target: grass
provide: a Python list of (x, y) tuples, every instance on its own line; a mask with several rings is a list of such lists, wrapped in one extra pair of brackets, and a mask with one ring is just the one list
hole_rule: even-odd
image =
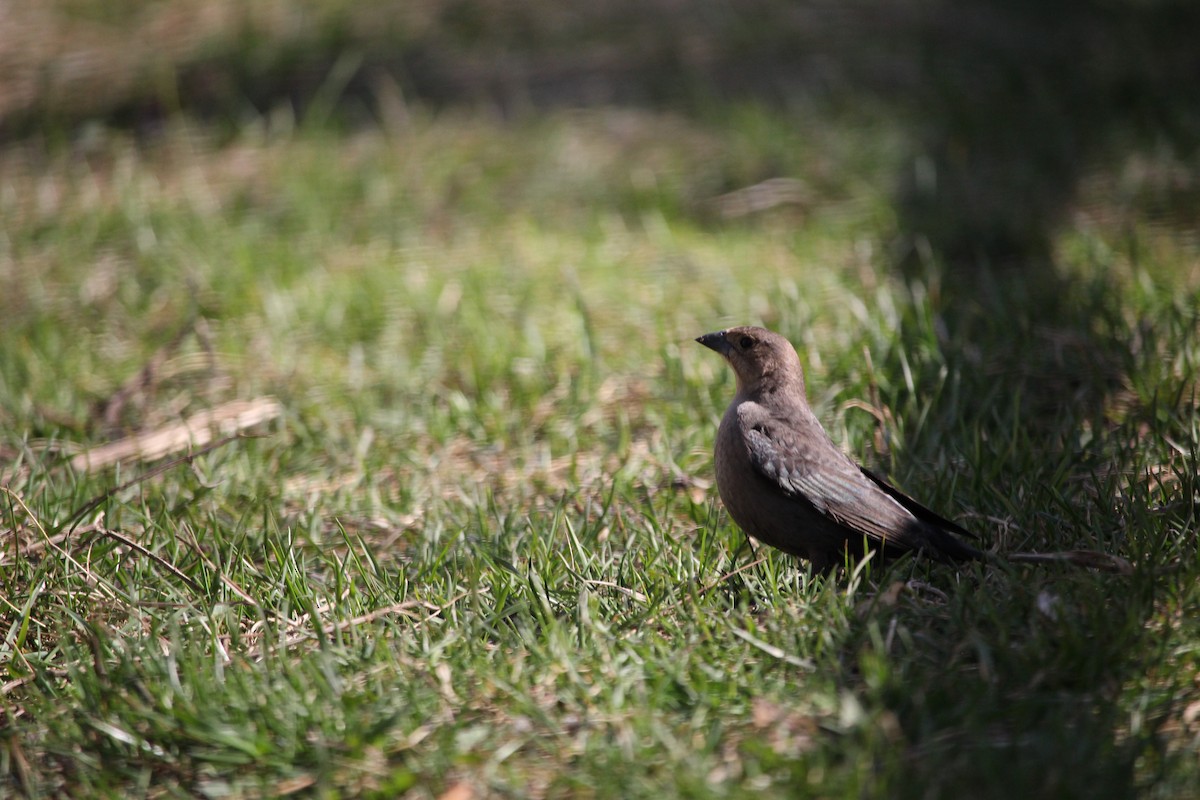
[[(1188, 797), (1200, 777), (1196, 399), (1200, 301), (1195, 242), (1138, 215), (1147, 185), (1094, 181), (1056, 242), (1050, 284), (1000, 270), (962, 280), (929, 261), (925, 276), (906, 279), (887, 268), (906, 139), (881, 112), (729, 105), (691, 116), (648, 110), (557, 111), (503, 120), (483, 111), (412, 109), (404, 125), (342, 128), (273, 116), (251, 119), (232, 136), (179, 116), (150, 139), (96, 126), (83, 144), (25, 139), (0, 153), (0, 317), (2, 724), (0, 793), (33, 796), (455, 796)], [(838, 442), (981, 534), (983, 547), (1001, 552), (1087, 548), (1120, 554), (1137, 565), (1133, 576), (997, 564), (956, 569), (909, 560), (818, 581), (779, 553), (749, 554), (715, 499), (709, 451), (733, 378), (692, 336), (736, 322), (764, 322), (790, 336), (808, 368), (810, 398)], [(189, 459), (75, 470), (71, 455), (133, 432), (155, 431), (232, 399), (279, 398), (283, 415), (260, 431)], [(803, 181), (805, 201), (732, 221), (713, 214), (711, 197), (777, 175)]]

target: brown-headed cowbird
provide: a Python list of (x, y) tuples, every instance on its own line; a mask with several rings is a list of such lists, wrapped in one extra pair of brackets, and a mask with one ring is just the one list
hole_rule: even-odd
[(729, 514), (745, 532), (770, 545), (810, 561), (813, 572), (825, 572), (844, 562), (847, 553), (857, 559), (867, 547), (889, 556), (920, 549), (939, 561), (982, 559), (984, 554), (955, 536), (972, 534), (922, 506), (853, 461), (834, 444), (807, 404), (802, 368), (797, 353), (786, 338), (760, 327), (737, 327), (704, 335), (695, 340), (723, 355), (736, 373), (737, 393), (721, 421), (715, 445), (715, 466), (718, 491)]

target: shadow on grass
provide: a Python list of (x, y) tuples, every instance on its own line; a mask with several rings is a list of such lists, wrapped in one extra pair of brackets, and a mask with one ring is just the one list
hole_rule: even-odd
[[(882, 609), (865, 622), (867, 632), (893, 631), (889, 658), (866, 646), (857, 664), (875, 677), (855, 685), (896, 719), (898, 747), (880, 747), (884, 768), (912, 796), (1131, 797), (1169, 774), (1168, 732), (1193, 694), (1171, 645), (1195, 577), (1195, 371), (1163, 367), (1172, 353), (1195, 348), (1195, 299), (1130, 301), (1101, 274), (1068, 276), (1057, 270), (1052, 245), (1088, 171), (1146, 147), (1195, 154), (1197, 101), (1184, 85), (1200, 68), (1181, 30), (1195, 27), (1200, 8), (1190, 4), (1006, 3), (977, 0), (944, 8), (919, 24), (916, 38), (927, 55), (914, 108), (929, 115), (916, 123), (921, 150), (895, 197), (899, 229), (898, 268), (933, 291), (933, 320), (907, 319), (899, 338), (915, 369), (913, 395), (932, 398), (928, 423), (901, 449), (902, 459), (919, 460), (922, 452), (963, 453), (976, 472), (960, 479), (971, 497), (1005, 522), (989, 526), (1004, 551), (1088, 548), (1123, 553), (1141, 567), (1131, 578), (1036, 569), (993, 569), (960, 585), (943, 608)], [(1133, 201), (1154, 222), (1194, 228), (1198, 197), (1192, 188)], [(945, 392), (944, 370), (962, 378), (955, 392)]]
[(898, 469), (960, 457), (955, 493), (988, 512), (975, 526), (1002, 552), (1089, 549), (1125, 554), (1139, 567), (1132, 577), (1043, 568), (988, 566), (960, 581), (941, 604), (921, 597), (876, 609), (864, 621), (849, 685), (885, 716), (872, 729), (888, 786), (908, 786), (905, 796), (1048, 797), (1129, 797), (1166, 775), (1168, 730), (1194, 695), (1172, 643), (1196, 579), (1196, 450), (1194, 370), (1163, 367), (1169, 351), (1195, 348), (1197, 311), (1193, 297), (1159, 309), (1154, 332), (1127, 318), (1131, 305), (1101, 275), (1070, 281), (1049, 273), (1028, 281), (1022, 269), (988, 270), (989, 286), (970, 285), (959, 272), (941, 275), (940, 313), (923, 319), (911, 314), (899, 334), (907, 365), (891, 360), (882, 370), (914, 376), (909, 418), (924, 418), (919, 430), (903, 431), (897, 447)]

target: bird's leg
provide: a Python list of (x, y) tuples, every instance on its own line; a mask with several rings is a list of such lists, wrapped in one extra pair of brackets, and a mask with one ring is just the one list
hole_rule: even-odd
[(749, 534), (743, 531), (745, 538), (746, 545), (749, 549), (751, 553), (751, 560), (753, 560), (756, 555), (756, 552), (753, 541)]

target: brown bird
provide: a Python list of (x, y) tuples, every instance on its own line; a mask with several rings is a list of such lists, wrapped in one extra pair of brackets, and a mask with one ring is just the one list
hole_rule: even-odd
[(807, 404), (802, 368), (796, 351), (786, 338), (760, 327), (736, 327), (700, 336), (695, 340), (723, 355), (736, 373), (737, 393), (721, 421), (715, 444), (715, 464), (718, 492), (730, 516), (745, 532), (774, 547), (810, 561), (813, 573), (826, 572), (843, 563), (846, 556), (861, 557), (865, 549), (878, 550), (886, 557), (919, 550), (942, 562), (983, 559), (984, 554), (955, 536), (973, 534), (929, 510), (854, 462), (834, 444)]

